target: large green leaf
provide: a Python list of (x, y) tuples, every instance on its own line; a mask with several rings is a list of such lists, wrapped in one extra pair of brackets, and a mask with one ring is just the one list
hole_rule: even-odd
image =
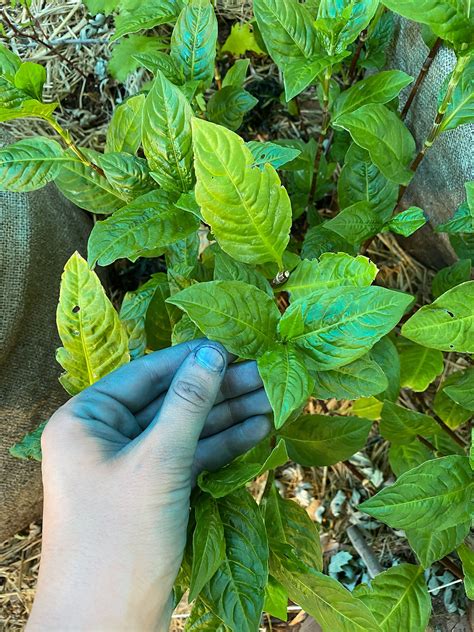
[(109, 183), (125, 197), (130, 201), (156, 188), (156, 183), (150, 178), (148, 164), (143, 158), (139, 158), (124, 152), (109, 152), (98, 157), (98, 164), (102, 168)]
[(470, 12), (469, 5), (462, 0), (421, 0), (417, 2), (410, 0), (382, 0), (384, 5), (393, 11), (409, 19), (428, 25), (437, 36), (454, 44), (458, 49), (465, 43), (472, 46), (474, 25), (472, 12)]
[(150, 51), (152, 52), (147, 52), (135, 54), (134, 57), (139, 63), (142, 66), (154, 74), (159, 70), (173, 83), (178, 84), (183, 84), (184, 78), (180, 70), (176, 65), (173, 59), (167, 54), (160, 51)]
[(223, 344), (230, 352), (245, 358), (254, 359), (261, 355), (274, 344), (279, 312), (273, 300), (263, 291), (239, 281), (212, 281), (191, 286), (170, 298), (169, 302), (184, 310), (206, 336)]
[(309, 568), (305, 570), (299, 565), (293, 564), (289, 565), (286, 558), (280, 555), (278, 551), (272, 551), (270, 570), (272, 574), (285, 588), (288, 592), (290, 599), (302, 607), (305, 611), (316, 619), (324, 632), (380, 632), (380, 628), (367, 607), (340, 584), (335, 580)]
[(186, 621), (185, 628), (184, 627), (185, 632), (229, 632), (229, 628), (207, 607), (206, 607), (202, 601), (198, 599), (194, 604), (189, 617)]
[(456, 380), (451, 380), (449, 384), (444, 384), (442, 388), (448, 397), (452, 399), (453, 401), (469, 411), (474, 412), (474, 368), (472, 367), (460, 373), (455, 374), (456, 376)]
[(430, 435), (438, 433), (438, 427), (434, 419), (429, 416), (403, 407), (389, 401), (385, 401), (383, 405), (380, 429), (382, 436), (394, 444), (408, 444), (415, 440), (417, 435)]
[(350, 113), (338, 117), (333, 125), (347, 130), (355, 142), (369, 152), (372, 161), (387, 178), (398, 184), (408, 185), (414, 174), (408, 167), (415, 154), (415, 142), (412, 135), (396, 114), (381, 104), (367, 104)]
[(360, 505), (361, 510), (397, 529), (421, 529), (425, 528), (438, 529), (448, 528), (469, 519), (471, 509), (474, 484), (474, 477), (467, 457), (454, 455), (427, 461), (414, 469), (402, 474), (396, 482)]
[(444, 351), (454, 351), (468, 353), (474, 353), (474, 311), (472, 307), (474, 303), (474, 281), (468, 281), (449, 290), (430, 305), (426, 305), (416, 312), (402, 327), (402, 335), (411, 340), (427, 347)]
[(423, 567), (427, 568), (454, 550), (464, 539), (470, 531), (470, 522), (469, 520), (446, 529), (434, 530), (429, 527), (425, 529), (414, 529), (406, 528), (405, 533), (410, 545), (416, 554)]
[(464, 573), (464, 585), (467, 597), (471, 600), (474, 599), (474, 552), (472, 548), (463, 543), (457, 548), (457, 552), (461, 560)]
[(161, 51), (167, 46), (160, 35), (130, 34), (114, 45), (108, 64), (108, 72), (117, 81), (122, 83), (126, 82), (128, 76), (139, 68), (140, 64), (136, 56), (138, 54), (153, 53)]
[(315, 82), (322, 73), (332, 65), (335, 65), (350, 53), (343, 53), (336, 56), (326, 55), (322, 53), (316, 53), (311, 59), (307, 60), (302, 57), (286, 61), (282, 66), (284, 78), (285, 94), (285, 99), (288, 103), (297, 96), (310, 85)]
[(247, 146), (252, 153), (254, 159), (253, 166), (263, 169), (265, 164), (268, 163), (276, 169), (280, 169), (297, 158), (301, 153), (300, 149), (283, 146), (270, 142), (248, 141)]
[(288, 594), (282, 585), (270, 575), (268, 579), (268, 583), (265, 589), (265, 593), (264, 612), (269, 614), (283, 621), (287, 621), (288, 615), (287, 611), (288, 603)]
[(115, 213), (108, 219), (95, 224), (90, 236), (88, 244), (88, 260), (91, 266), (97, 263), (103, 266), (108, 265), (121, 257), (135, 261), (142, 256), (157, 256), (158, 253), (162, 254), (169, 245), (196, 231), (199, 226), (198, 220), (191, 214), (176, 208), (174, 204), (175, 196), (163, 190), (157, 190), (143, 195)]
[(465, 422), (472, 418), (472, 412), (457, 403), (446, 393), (444, 389), (448, 388), (452, 385), (456, 385), (461, 377), (461, 372), (450, 375), (442, 383), (435, 396), (433, 404), (433, 410), (442, 420), (447, 425), (454, 430)]
[(292, 317), (293, 310), (302, 309), (304, 324), (304, 332), (293, 338), (293, 342), (302, 348), (317, 361), (321, 369), (333, 369), (350, 363), (363, 355), (381, 338), (394, 328), (413, 299), (410, 296), (380, 287), (354, 288), (348, 286), (316, 291), (308, 297), (292, 303), (283, 316), (281, 322), (281, 327), (285, 320)]
[(378, 269), (368, 258), (361, 256), (353, 257), (344, 253), (326, 253), (321, 256), (319, 261), (315, 260), (303, 260), (291, 274), (286, 284), (279, 289), (290, 293), (293, 302), (311, 294), (315, 291), (327, 288), (342, 286), (366, 287), (371, 285), (377, 275)]
[(356, 247), (343, 238), (338, 234), (326, 227), (325, 223), (310, 228), (306, 233), (301, 252), (301, 258), (311, 260), (320, 257), (327, 252), (331, 252), (335, 253), (344, 252), (352, 255), (356, 255)]
[(157, 71), (156, 77), (144, 104), (142, 138), (143, 148), (151, 169), (157, 182), (166, 190), (186, 192), (192, 187), (192, 144), (191, 127), (192, 109), (182, 91), (165, 77), (162, 72)]
[(321, 0), (319, 3), (316, 25), (319, 37), (322, 41), (328, 53), (335, 54), (342, 52), (349, 46), (368, 25), (375, 13), (379, 4), (377, 0), (363, 0), (347, 2), (343, 2), (331, 0)]
[(314, 381), (305, 366), (305, 357), (303, 353), (289, 344), (277, 344), (258, 358), (258, 369), (264, 385), (267, 396), (274, 412), (274, 424), (277, 429), (281, 428), (293, 412), (303, 406), (313, 390)]
[(22, 63), (15, 74), (13, 81), (16, 88), (26, 93), (28, 96), (41, 102), (42, 100), (43, 87), (47, 77), (46, 68), (39, 64), (27, 61)]
[(404, 237), (408, 237), (425, 225), (428, 219), (424, 212), (421, 208), (413, 206), (397, 214), (385, 224), (384, 231), (391, 231)]
[(122, 37), (127, 34), (134, 33), (141, 30), (147, 30), (164, 23), (173, 21), (176, 17), (184, 4), (183, 0), (149, 0), (145, 3), (140, 0), (125, 0), (120, 3), (120, 13), (115, 20), (115, 32), (112, 39), (117, 39)]
[(230, 67), (225, 76), (222, 82), (222, 87), (233, 86), (243, 89), (247, 74), (250, 64), (250, 59), (246, 59), (240, 59), (236, 60), (234, 64)]
[(319, 530), (316, 524), (312, 521), (307, 512), (294, 501), (282, 498), (274, 484), (268, 496), (262, 500), (261, 506), (263, 510), (267, 531), (271, 542), (286, 543), (292, 547), (297, 557), (310, 568), (321, 571), (323, 566), (322, 554)]
[(324, 400), (334, 398), (340, 400), (344, 399), (353, 400), (378, 394), (386, 390), (388, 386), (388, 381), (383, 371), (377, 363), (367, 357), (364, 357), (334, 370), (314, 372), (315, 382), (315, 386), (313, 392), (314, 397)]
[(270, 284), (265, 277), (251, 266), (237, 261), (222, 251), (217, 251), (214, 258), (214, 280), (229, 280), (242, 281), (249, 285), (253, 285), (268, 294), (269, 296), (273, 297), (273, 290)]
[[(70, 160), (63, 164), (55, 181), (57, 186), (64, 196), (79, 207), (97, 214), (109, 214), (122, 207), (126, 204), (127, 196), (112, 186), (105, 176), (100, 175), (93, 169), (77, 159), (71, 151), (66, 153)], [(91, 149), (81, 149), (85, 156), (96, 165), (99, 161), (101, 155)]]
[(388, 456), (390, 466), (394, 474), (398, 477), (428, 460), (434, 458), (434, 453), (422, 443), (414, 439), (409, 443), (403, 443), (399, 444), (395, 443), (390, 446)]
[(440, 351), (422, 346), (405, 339), (401, 338), (397, 340), (397, 346), (400, 358), (401, 380), (401, 386), (409, 388), (417, 392), (424, 392), (428, 387), (443, 371), (443, 355)]
[(304, 5), (300, 4), (297, 0), (254, 0), (254, 12), (261, 35), (272, 58), (279, 65), (284, 65), (290, 60), (299, 60), (301, 64), (305, 63), (305, 58), (309, 58), (318, 51), (317, 33), (311, 15)]
[(126, 152), (131, 154), (135, 154), (141, 143), (142, 131), (143, 109), (145, 101), (145, 95), (140, 94), (130, 98), (120, 105), (115, 109), (107, 131), (105, 152)]
[(432, 293), (434, 298), (436, 299), (447, 291), (459, 284), (470, 280), (471, 276), (471, 259), (462, 259), (451, 266), (448, 266), (438, 271), (432, 281)]
[(304, 415), (296, 421), (291, 423), (279, 432), (279, 436), (285, 439), (290, 458), (300, 464), (308, 466), (327, 466), (345, 460), (364, 447), (372, 422), (369, 420), (357, 417), (316, 415)]
[(214, 123), (221, 125), (231, 130), (235, 131), (241, 127), (246, 113), (253, 109), (258, 102), (258, 100), (245, 90), (234, 86), (227, 86), (215, 92), (208, 102), (207, 109), (208, 119)]
[(239, 632), (254, 632), (258, 629), (264, 601), (264, 591), (268, 576), (268, 546), (264, 523), (258, 507), (252, 497), (246, 491), (242, 490), (218, 501), (218, 510), (223, 524), (226, 552), (224, 561), (204, 589), (201, 595), (207, 606), (232, 630), (239, 630)]
[(354, 204), (339, 212), (336, 216), (325, 223), (325, 227), (331, 230), (339, 235), (348, 242), (357, 246), (361, 244), (369, 238), (372, 237), (382, 230), (383, 223), (376, 211), (372, 208), (371, 204), (363, 201)]
[(221, 498), (227, 496), (270, 469), (274, 469), (282, 465), (288, 461), (288, 456), (284, 441), (280, 440), (277, 446), (272, 450), (265, 451), (259, 463), (256, 456), (251, 452), (236, 459), (226, 466), (215, 472), (204, 472), (199, 476), (198, 481), (199, 487), (210, 494), (215, 498)]
[(291, 223), (291, 206), (287, 192), (281, 185), (277, 172), (267, 163), (262, 171), (252, 167), (254, 161), (252, 154), (239, 136), (227, 129), (198, 119), (193, 119), (193, 138), (197, 181), (196, 198), (206, 222), (211, 226), (213, 233), (223, 250), (239, 261), (256, 264), (274, 261), (282, 267), (282, 256), (288, 242)]
[(373, 614), (383, 632), (392, 632), (396, 630), (408, 630), (412, 632), (425, 632), (431, 613), (431, 601), (425, 581), (422, 567), (402, 563), (387, 570), (376, 576), (371, 582), (370, 587), (366, 585), (359, 585), (354, 592), (355, 596), (363, 602)]
[(74, 395), (103, 377), (115, 369), (129, 361), (126, 333), (96, 274), (90, 270), (85, 260), (76, 251), (65, 265), (61, 281), (59, 304), (57, 310), (57, 322), (58, 332), (63, 346), (57, 350), (56, 358), (65, 371), (60, 378), (60, 382), (70, 395)]
[(170, 285), (167, 279), (162, 279), (157, 285), (148, 307), (145, 320), (145, 326), (147, 345), (150, 349), (155, 350), (163, 349), (170, 346), (173, 328), (178, 321), (180, 316), (179, 310), (174, 306), (166, 302), (170, 295)]
[(27, 138), (0, 149), (0, 190), (7, 190), (17, 192), (23, 192), (32, 191), (40, 188), (56, 178), (62, 165), (71, 158), (64, 155), (64, 151), (56, 141), (42, 137)]
[(443, 131), (454, 129), (463, 124), (472, 123), (474, 116), (474, 58), (472, 58), (462, 72), (461, 78), (454, 91), (452, 97), (441, 124), (440, 129)]
[(176, 65), (181, 71), (186, 81), (200, 81), (205, 89), (211, 84), (214, 74), (218, 26), (213, 6), (209, 0), (191, 0), (183, 9), (175, 25), (172, 36), (170, 54)]
[(371, 103), (380, 103), (385, 104), (397, 97), (401, 90), (412, 82), (413, 78), (399, 70), (388, 70), (370, 76), (358, 82), (348, 89), (343, 91), (335, 101), (332, 108), (333, 118), (352, 112), (362, 106)]
[(22, 62), (20, 58), (6, 47), (2, 44), (0, 44), (0, 75), (5, 78), (9, 81), (13, 81), (14, 77)]
[[(466, 202), (462, 203), (455, 212), (452, 218), (446, 222), (438, 225), (436, 228), (436, 232), (446, 232), (451, 235), (461, 233), (466, 233), (470, 234), (474, 233), (474, 182), (465, 182), (466, 194)], [(464, 258), (474, 259), (474, 257), (468, 255)]]
[(400, 387), (400, 358), (396, 346), (388, 336), (385, 336), (370, 350), (370, 358), (378, 364), (384, 373), (388, 381), (388, 385), (386, 390), (377, 394), (377, 399), (382, 400), (396, 401), (399, 395)]
[(210, 580), (225, 558), (225, 550), (224, 529), (216, 502), (212, 497), (204, 494), (198, 498), (195, 507), (196, 524), (193, 535), (193, 557), (189, 596), (189, 601), (193, 601), (199, 594), (206, 583)]
[(398, 192), (398, 186), (393, 182), (387, 179), (372, 161), (368, 152), (353, 142), (346, 155), (344, 164), (338, 180), (338, 190), (339, 208), (344, 209), (358, 202), (364, 202), (369, 203), (383, 222), (389, 219), (397, 202)]

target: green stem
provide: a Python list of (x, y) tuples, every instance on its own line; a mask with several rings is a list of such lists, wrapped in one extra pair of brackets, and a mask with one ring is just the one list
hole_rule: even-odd
[(75, 144), (72, 140), (68, 131), (63, 129), (56, 120), (51, 117), (45, 119), (51, 126), (61, 138), (67, 146), (77, 157), (84, 165), (92, 169), (102, 176), (105, 176), (104, 171), (99, 167), (90, 161), (80, 149)]
[(329, 127), (330, 118), (329, 111), (329, 98), (330, 82), (332, 74), (332, 68), (328, 67), (325, 71), (322, 83), (323, 96), (321, 129), (319, 134), (317, 152), (315, 158), (312, 182), (308, 200), (308, 209), (314, 204), (317, 188), (318, 175), (323, 149), (324, 142), (326, 138)]

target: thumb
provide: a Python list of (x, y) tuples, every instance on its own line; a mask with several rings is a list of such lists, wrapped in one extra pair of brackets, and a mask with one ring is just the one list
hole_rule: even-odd
[(207, 342), (198, 348), (186, 358), (176, 373), (157, 416), (150, 425), (145, 432), (148, 436), (143, 438), (149, 447), (166, 450), (179, 450), (181, 454), (185, 453), (194, 456), (198, 441), (207, 417), (214, 405), (227, 367), (227, 352), (219, 343)]

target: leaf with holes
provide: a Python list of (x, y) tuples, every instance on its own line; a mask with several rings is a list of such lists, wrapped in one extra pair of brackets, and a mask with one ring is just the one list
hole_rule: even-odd
[(254, 158), (253, 167), (257, 167), (262, 170), (267, 162), (276, 169), (281, 169), (286, 165), (296, 159), (302, 152), (296, 148), (282, 146), (275, 143), (270, 142), (248, 141), (247, 146), (251, 152)]

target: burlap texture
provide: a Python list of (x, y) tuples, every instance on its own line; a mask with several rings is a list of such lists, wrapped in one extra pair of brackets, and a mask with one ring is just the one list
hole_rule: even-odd
[[(65, 262), (76, 249), (85, 255), (87, 236), (91, 227), (90, 217), (67, 201), (52, 184), (41, 190), (30, 194), (0, 193), (0, 415), (1, 421), (0, 446), (0, 541), (24, 527), (40, 514), (42, 497), (39, 463), (21, 461), (10, 456), (7, 449), (51, 415), (68, 397), (57, 380), (61, 370), (54, 357), (55, 350), (59, 343), (55, 323), (55, 312), (58, 298), (61, 273)], [(0, 145), (8, 142), (0, 130)]]
[[(446, 236), (434, 233), (433, 227), (450, 218), (460, 203), (465, 200), (464, 183), (474, 178), (474, 164), (472, 148), (474, 144), (474, 125), (468, 124), (442, 134), (428, 152), (420, 166), (403, 199), (403, 209), (414, 205), (422, 208), (430, 218), (430, 223), (409, 239), (401, 239), (402, 245), (418, 259), (431, 266), (437, 268), (453, 263), (456, 258)], [(412, 104), (407, 117), (406, 122), (420, 149), (429, 133), (437, 111), (438, 95), (445, 79), (454, 67), (456, 59), (454, 52), (446, 47), (441, 47)], [(401, 69), (416, 79), (429, 50), (422, 39), (420, 25), (401, 18), (396, 18), (395, 35), (389, 51), (388, 68)], [(408, 86), (401, 94), (400, 103), (402, 108), (412, 88)]]

